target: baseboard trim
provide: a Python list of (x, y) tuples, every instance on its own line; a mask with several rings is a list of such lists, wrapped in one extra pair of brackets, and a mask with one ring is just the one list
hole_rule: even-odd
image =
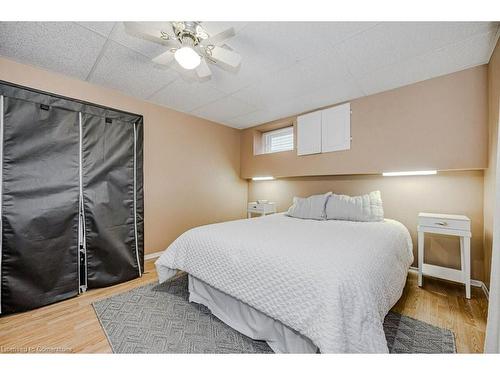
[(489, 299), (489, 291), (487, 287), (484, 282), (480, 281), (478, 282), (482, 285), (480, 287), (482, 288), (483, 292), (485, 295), (488, 301)]
[[(481, 288), (487, 299), (489, 300), (489, 291), (484, 282), (479, 280), (471, 279), (471, 286)], [(409, 270), (409, 272), (418, 273), (418, 268), (416, 267), (411, 266)]]
[(156, 253), (146, 254), (144, 257), (144, 259), (147, 260), (155, 259), (161, 256), (164, 251), (163, 249), (163, 251), (155, 252)]

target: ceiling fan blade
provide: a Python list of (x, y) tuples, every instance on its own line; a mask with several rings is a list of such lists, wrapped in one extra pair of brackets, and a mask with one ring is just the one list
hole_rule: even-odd
[(214, 35), (205, 40), (204, 43), (205, 45), (210, 44), (217, 44), (221, 42), (234, 36), (235, 36), (235, 31), (233, 27), (231, 27)]
[(166, 28), (164, 30), (151, 26), (146, 23), (136, 22), (123, 22), (125, 29), (126, 33), (132, 36), (140, 38), (146, 40), (165, 45), (165, 46), (174, 47), (178, 46), (178, 41), (175, 39), (166, 39), (161, 36), (172, 36), (171, 28)]
[(174, 57), (174, 52), (173, 52), (170, 50), (167, 51), (154, 58), (152, 61), (155, 63), (163, 65), (167, 65), (171, 63), (173, 61)]
[(202, 59), (199, 66), (196, 69), (196, 73), (199, 79), (206, 79), (210, 77), (211, 76), (211, 72), (209, 67), (205, 60), (205, 59), (202, 58)]
[(238, 68), (241, 62), (241, 56), (237, 53), (228, 49), (219, 46), (215, 46), (211, 49), (211, 53), (208, 55), (218, 64), (225, 68), (234, 69)]

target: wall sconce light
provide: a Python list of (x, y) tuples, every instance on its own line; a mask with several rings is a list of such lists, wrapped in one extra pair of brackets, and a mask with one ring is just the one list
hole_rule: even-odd
[(427, 175), (433, 175), (437, 174), (437, 170), (422, 170), (420, 171), (412, 171), (392, 172), (384, 172), (383, 175), (384, 176), (392, 177), (397, 176), (408, 176)]

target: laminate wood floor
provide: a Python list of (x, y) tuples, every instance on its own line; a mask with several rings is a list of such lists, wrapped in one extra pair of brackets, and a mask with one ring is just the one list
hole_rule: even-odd
[[(145, 261), (145, 272), (142, 278), (115, 286), (90, 291), (78, 297), (31, 311), (7, 316), (0, 318), (0, 353), (58, 352), (81, 353), (111, 353), (110, 346), (91, 305), (92, 302), (156, 281), (157, 277), (154, 267), (154, 260)], [(456, 339), (458, 353), (480, 353), (483, 349), (487, 311), (487, 300), (480, 288), (472, 288), (472, 300), (465, 299), (463, 286), (428, 278), (424, 278), (424, 288), (418, 288), (416, 274), (410, 272), (403, 295), (393, 310), (400, 313), (454, 331)]]

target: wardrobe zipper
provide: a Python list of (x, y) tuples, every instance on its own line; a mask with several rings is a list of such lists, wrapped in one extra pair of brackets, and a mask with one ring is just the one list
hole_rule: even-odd
[(3, 208), (3, 161), (4, 125), (4, 96), (0, 94), (0, 315), (2, 312), (2, 257), (3, 245), (2, 241), (3, 235), (3, 223), (2, 218), (3, 212), (2, 208)]
[(139, 257), (138, 245), (137, 216), (137, 134), (136, 123), (134, 123), (134, 160), (133, 189), (134, 187), (133, 197), (134, 205), (133, 203), (134, 211), (134, 227), (135, 245), (135, 249), (138, 269), (140, 278), (142, 275), (141, 267)]
[(83, 194), (83, 140), (82, 117), (82, 113), (79, 111), (79, 211), (78, 216), (79, 220), (78, 231), (78, 257), (77, 261), (78, 267), (79, 289), (79, 293), (85, 292), (87, 289), (87, 265), (86, 242), (85, 217)]

